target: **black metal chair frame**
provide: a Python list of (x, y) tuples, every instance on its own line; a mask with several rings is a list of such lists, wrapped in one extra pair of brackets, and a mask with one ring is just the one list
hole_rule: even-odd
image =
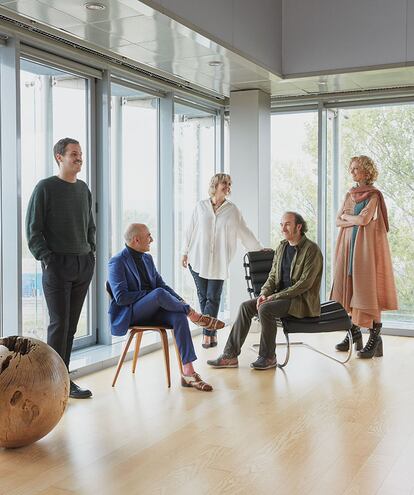
[[(282, 327), (285, 338), (285, 343), (277, 343), (276, 347), (281, 346), (286, 347), (286, 352), (283, 361), (277, 360), (277, 365), (279, 368), (283, 368), (288, 364), (290, 357), (291, 346), (301, 346), (320, 354), (341, 364), (346, 364), (351, 358), (353, 351), (353, 341), (351, 329), (351, 324), (350, 318), (348, 327), (338, 331), (342, 331), (346, 330), (349, 340), (349, 349), (345, 359), (338, 359), (333, 355), (326, 353), (303, 341), (295, 341), (291, 342), (289, 338), (289, 333), (308, 333), (295, 329), (296, 330), (289, 329), (289, 324), (294, 327), (295, 320), (303, 325), (306, 319), (296, 319), (292, 317), (286, 317), (288, 318), (275, 319), (276, 325)], [(250, 253), (246, 253), (243, 260), (243, 264), (245, 271), (245, 277), (247, 284), (247, 289), (251, 299), (258, 297), (257, 286), (255, 291), (250, 272), (250, 264), (249, 257)], [(333, 330), (321, 329), (320, 330), (308, 332), (309, 333), (320, 333)], [(251, 349), (256, 352), (260, 344), (252, 344)], [(312, 324), (318, 323), (318, 318), (308, 318), (309, 321), (315, 320)], [(332, 304), (332, 301), (328, 301), (327, 303), (323, 303), (322, 306)], [(260, 283), (260, 289), (264, 282), (264, 281)], [(327, 312), (323, 314), (330, 314)]]

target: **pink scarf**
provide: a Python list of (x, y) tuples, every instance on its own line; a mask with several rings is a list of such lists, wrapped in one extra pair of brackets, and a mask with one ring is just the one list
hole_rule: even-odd
[(380, 210), (382, 214), (387, 232), (389, 231), (389, 225), (388, 218), (387, 209), (383, 195), (377, 188), (372, 185), (361, 185), (363, 186), (352, 187), (349, 191), (353, 200), (357, 203), (359, 203), (369, 198), (373, 194), (377, 194), (379, 202)]

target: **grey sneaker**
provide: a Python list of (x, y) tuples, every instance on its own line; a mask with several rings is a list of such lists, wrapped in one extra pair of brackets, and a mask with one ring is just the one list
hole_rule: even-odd
[(223, 355), (220, 355), (217, 359), (211, 360), (207, 360), (207, 364), (215, 368), (237, 368), (238, 366), (238, 361), (237, 357), (231, 358), (229, 358)]
[(272, 358), (266, 358), (259, 356), (255, 362), (251, 363), (250, 367), (257, 370), (265, 370), (277, 367), (277, 363), (276, 356)]

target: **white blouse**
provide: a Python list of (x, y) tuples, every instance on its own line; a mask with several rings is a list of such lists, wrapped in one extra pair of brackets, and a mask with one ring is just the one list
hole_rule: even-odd
[(248, 227), (239, 209), (231, 202), (227, 200), (214, 212), (213, 206), (209, 198), (198, 202), (195, 208), (189, 225), (187, 229), (183, 254), (188, 256), (188, 262), (193, 270), (199, 274), (202, 278), (224, 280), (228, 277), (228, 270), (229, 264), (235, 253), (238, 237), (246, 249), (250, 251), (262, 250), (262, 246)]

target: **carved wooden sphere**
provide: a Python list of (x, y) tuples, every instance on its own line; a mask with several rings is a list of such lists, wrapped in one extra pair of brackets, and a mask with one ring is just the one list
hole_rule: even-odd
[(10, 448), (19, 447), (33, 443), (41, 438), (51, 431), (61, 418), (67, 405), (69, 390), (69, 377), (67, 369), (61, 357), (49, 346), (43, 342), (34, 338), (20, 337), (13, 336), (0, 339), (0, 447)]

